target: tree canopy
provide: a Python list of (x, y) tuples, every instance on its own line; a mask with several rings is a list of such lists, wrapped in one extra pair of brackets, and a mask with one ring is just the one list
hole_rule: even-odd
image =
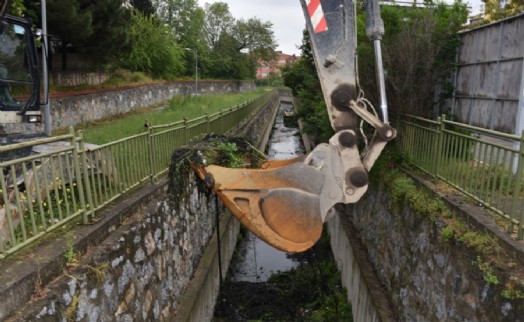
[(484, 7), (485, 19), (489, 22), (497, 21), (501, 19), (519, 14), (524, 12), (524, 0), (482, 0), (484, 4), (485, 8)]
[[(231, 14), (227, 3), (223, 2), (208, 4), (203, 8), (199, 6), (197, 0), (47, 0), (47, 13), (48, 33), (55, 50), (50, 51), (62, 53), (62, 69), (69, 69), (67, 58), (72, 51), (81, 55), (81, 61), (88, 62), (91, 69), (103, 68), (110, 69), (122, 67), (149, 73), (153, 76), (170, 79), (185, 75), (191, 78), (196, 64), (201, 77), (212, 77), (230, 79), (248, 79), (254, 77), (258, 58), (271, 57), (276, 46), (271, 23), (254, 18), (236, 20)], [(40, 3), (27, 0), (12, 0), (9, 12), (18, 15), (31, 14), (36, 26), (40, 26)]]

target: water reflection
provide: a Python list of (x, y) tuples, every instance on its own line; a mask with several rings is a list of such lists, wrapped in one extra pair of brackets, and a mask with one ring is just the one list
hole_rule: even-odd
[[(281, 271), (288, 271), (296, 265), (294, 261), (288, 258), (287, 253), (278, 250), (261, 240), (248, 231), (246, 236), (240, 243), (238, 247), (239, 256), (239, 260), (232, 263), (236, 270), (231, 278), (234, 282), (246, 281), (244, 282), (266, 282), (272, 274)], [(287, 113), (291, 113), (293, 108), (292, 104), (281, 103), (275, 122), (274, 128), (268, 143), (268, 149), (267, 154), (269, 159), (276, 160), (290, 159), (298, 155), (303, 154), (305, 150), (299, 135), (299, 129), (287, 127), (284, 123), (284, 118)]]

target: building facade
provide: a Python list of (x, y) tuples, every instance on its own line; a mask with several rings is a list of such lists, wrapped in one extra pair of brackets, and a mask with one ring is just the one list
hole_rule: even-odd
[(259, 61), (259, 65), (257, 68), (257, 72), (256, 76), (257, 80), (262, 80), (267, 79), (270, 77), (275, 77), (280, 78), (281, 74), (281, 69), (289, 63), (292, 63), (298, 58), (294, 55), (289, 55), (284, 53), (280, 51), (277, 51), (277, 54), (274, 60), (269, 62), (265, 62)]

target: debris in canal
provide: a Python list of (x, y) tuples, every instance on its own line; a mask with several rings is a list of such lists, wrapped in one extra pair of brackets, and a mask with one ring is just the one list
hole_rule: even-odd
[[(169, 189), (176, 204), (185, 194), (189, 185), (191, 166), (206, 166), (212, 164), (232, 168), (259, 168), (266, 159), (263, 153), (254, 148), (249, 142), (241, 138), (214, 134), (210, 134), (205, 136), (202, 140), (192, 142), (185, 146), (175, 149), (172, 155), (169, 171), (170, 185)], [(196, 180), (201, 183), (200, 178)]]
[[(322, 238), (315, 246), (305, 252), (286, 255), (293, 258), (299, 264), (290, 270), (273, 274), (268, 281), (259, 283), (242, 281), (234, 282), (229, 274), (228, 279), (222, 285), (215, 309), (213, 322), (230, 321), (352, 321), (351, 305), (347, 301), (346, 290), (342, 287), (340, 274), (332, 257), (327, 238)], [(230, 274), (235, 271), (234, 267), (230, 267)]]

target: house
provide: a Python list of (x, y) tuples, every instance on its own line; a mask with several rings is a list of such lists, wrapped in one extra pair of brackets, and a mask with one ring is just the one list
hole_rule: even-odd
[(275, 77), (280, 77), (281, 73), (281, 68), (290, 63), (292, 63), (298, 58), (294, 55), (290, 55), (286, 54), (281, 51), (277, 51), (275, 59), (273, 61), (267, 62), (259, 61), (259, 65), (257, 68), (256, 80), (261, 80), (269, 78), (270, 76)]

